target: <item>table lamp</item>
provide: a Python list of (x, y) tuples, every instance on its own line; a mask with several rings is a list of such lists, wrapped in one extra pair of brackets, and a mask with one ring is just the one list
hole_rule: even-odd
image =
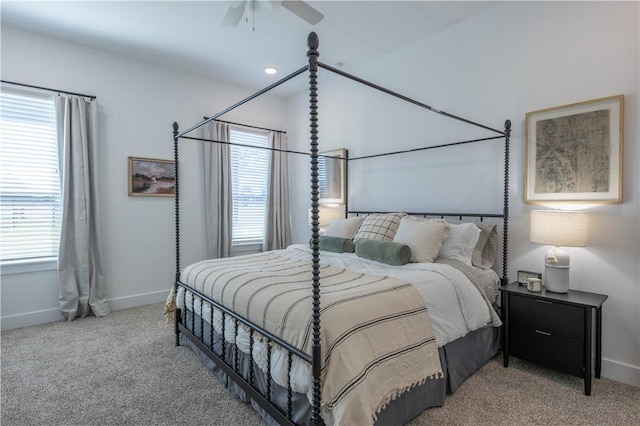
[(569, 254), (560, 247), (587, 247), (588, 237), (589, 213), (582, 211), (542, 210), (533, 210), (531, 216), (530, 241), (535, 243), (555, 246), (546, 253), (545, 260), (545, 286), (548, 291), (559, 293), (567, 293), (569, 289), (569, 273), (570, 265)]
[[(319, 227), (322, 231), (330, 225), (334, 221), (339, 218), (344, 218), (344, 207), (340, 205), (333, 206), (332, 204), (328, 206), (319, 206)], [(312, 212), (310, 208), (308, 211), (308, 222), (310, 227), (312, 224)]]

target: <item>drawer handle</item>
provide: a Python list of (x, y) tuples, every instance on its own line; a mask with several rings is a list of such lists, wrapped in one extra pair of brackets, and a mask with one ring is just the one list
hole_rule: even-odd
[(535, 299), (536, 302), (548, 304), (553, 304), (553, 302), (547, 301), (545, 300)]
[(543, 335), (550, 336), (551, 336), (551, 333), (546, 332), (537, 330), (535, 330), (535, 332)]

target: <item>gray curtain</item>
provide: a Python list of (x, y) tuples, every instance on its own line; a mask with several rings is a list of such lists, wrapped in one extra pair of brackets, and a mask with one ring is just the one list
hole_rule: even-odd
[[(265, 251), (271, 250), (284, 249), (292, 243), (292, 236), (290, 220), (289, 193), (289, 186), (288, 157), (286, 153), (275, 151), (270, 151), (269, 168), (268, 166), (269, 174), (267, 190), (267, 199), (265, 229), (265, 236), (263, 247)], [(286, 149), (286, 142), (284, 134), (280, 132), (269, 131), (270, 147), (278, 149)]]
[[(203, 142), (205, 205), (205, 229), (207, 245), (207, 254), (209, 258), (217, 258), (230, 257), (232, 253), (232, 211), (233, 207), (230, 146), (226, 144)], [(208, 122), (204, 127), (204, 138), (225, 142), (230, 140), (228, 123)]]
[(102, 268), (102, 256), (98, 186), (97, 106), (96, 102), (73, 96), (58, 96), (55, 102), (58, 127), (59, 153), (61, 176), (62, 210), (63, 214), (58, 257), (59, 302), (62, 315), (69, 321), (79, 316), (83, 317), (92, 312), (97, 316), (108, 315), (110, 311), (105, 292), (105, 279)]

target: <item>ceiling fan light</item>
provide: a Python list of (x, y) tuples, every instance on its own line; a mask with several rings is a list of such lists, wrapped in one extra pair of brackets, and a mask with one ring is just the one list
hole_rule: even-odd
[(264, 70), (265, 73), (271, 75), (273, 75), (277, 73), (278, 72), (277, 68), (273, 67), (266, 67)]

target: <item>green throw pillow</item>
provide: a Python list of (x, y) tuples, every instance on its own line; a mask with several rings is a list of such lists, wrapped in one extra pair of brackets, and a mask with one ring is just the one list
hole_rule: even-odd
[(361, 239), (356, 242), (355, 247), (355, 254), (361, 257), (392, 265), (403, 265), (409, 263), (411, 256), (411, 252), (410, 247), (404, 244), (385, 241), (379, 241), (367, 239)]
[[(345, 252), (352, 253), (354, 252), (354, 244), (352, 240), (346, 238), (326, 236), (320, 235), (318, 241), (320, 250), (341, 253)], [(310, 246), (312, 249), (312, 242), (310, 239)]]

